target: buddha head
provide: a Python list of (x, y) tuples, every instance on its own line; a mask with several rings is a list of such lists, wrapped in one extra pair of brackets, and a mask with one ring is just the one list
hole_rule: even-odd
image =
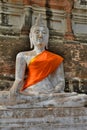
[(30, 32), (30, 36), (29, 34), (31, 45), (31, 49), (34, 45), (35, 48), (35, 46), (39, 48), (39, 49), (44, 48), (46, 48), (47, 50), (48, 46), (49, 32), (49, 31), (46, 25), (44, 25), (41, 15), (40, 14), (36, 20), (36, 21), (35, 25), (32, 26)]

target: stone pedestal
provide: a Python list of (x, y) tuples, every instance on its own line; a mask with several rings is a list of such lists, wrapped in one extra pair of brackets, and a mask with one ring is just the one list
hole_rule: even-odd
[(25, 109), (19, 108), (21, 109), (0, 109), (0, 130), (87, 130), (87, 109), (83, 107), (79, 108), (55, 108), (49, 107), (51, 108), (39, 108)]
[[(0, 99), (0, 103), (1, 103), (0, 107), (0, 130), (87, 130), (87, 108), (85, 107), (81, 107), (83, 106), (82, 100), (81, 103), (79, 97), (78, 100), (75, 100), (75, 93), (69, 94), (61, 93), (57, 95), (54, 95), (53, 98), (54, 100), (54, 96), (55, 96), (55, 100), (52, 101), (50, 95), (46, 95), (48, 96), (48, 100), (44, 99), (46, 98), (46, 96), (40, 95), (36, 97), (37, 96), (32, 96), (32, 97), (20, 95), (13, 99), (15, 99), (16, 100), (12, 100), (13, 96), (11, 99), (8, 92), (5, 92), (1, 94)], [(70, 98), (69, 96), (70, 94), (71, 96)], [(71, 101), (67, 101), (67, 100), (67, 99)], [(75, 106), (79, 103), (79, 105)], [(85, 102), (84, 98), (83, 99)], [(1, 101), (3, 102), (2, 104)], [(71, 97), (71, 100), (70, 99)]]

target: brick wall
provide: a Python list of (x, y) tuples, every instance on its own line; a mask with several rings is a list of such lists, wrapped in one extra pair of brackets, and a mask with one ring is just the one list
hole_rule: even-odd
[(29, 50), (29, 41), (28, 36), (26, 37), (21, 38), (19, 37), (14, 37), (10, 36), (12, 37), (0, 37), (0, 89), (5, 89), (3, 88), (8, 89), (11, 87), (11, 86), (14, 80), (15, 70), (15, 64), (16, 56), (18, 52), (23, 51)]
[(60, 55), (64, 57), (64, 67), (65, 75), (66, 83), (66, 87), (65, 91), (76, 91), (81, 93), (85, 93), (83, 92), (87, 93), (87, 45), (82, 43), (76, 42), (72, 41), (74, 42), (65, 42), (61, 43), (60, 41), (60, 44), (57, 40), (54, 44), (54, 41), (53, 43), (51, 38), (51, 40), (51, 44), (50, 42), (49, 45), (50, 51), (51, 51)]

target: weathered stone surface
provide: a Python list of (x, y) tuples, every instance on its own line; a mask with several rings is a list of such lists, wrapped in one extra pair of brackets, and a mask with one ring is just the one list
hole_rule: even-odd
[(80, 4), (82, 3), (78, 1), (76, 1), (75, 5), (74, 3), (74, 8), (72, 12), (72, 17), (73, 15), (72, 20), (72, 26), (74, 33), (77, 38), (77, 40), (82, 40), (84, 42), (85, 39), (87, 44), (87, 37), (86, 39), (87, 31), (87, 14), (86, 16), (87, 12), (87, 5)]
[(40, 108), (36, 109), (12, 109), (0, 110), (0, 130), (86, 130), (87, 128), (87, 109), (85, 108)]
[(14, 64), (17, 53), (23, 50), (24, 49), (25, 50), (29, 50), (29, 41), (27, 37), (26, 38), (14, 37), (0, 37), (0, 65), (1, 63), (0, 67), (0, 71), (1, 69), (0, 73), (6, 72), (10, 74), (10, 73), (14, 73)]
[[(82, 2), (77, 0), (74, 4), (70, 1), (71, 3), (67, 2), (70, 0), (61, 0), (55, 1), (51, 0), (46, 2), (47, 1), (34, 0), (28, 1), (30, 0), (7, 0), (9, 1), (4, 0), (3, 5), (0, 2), (0, 90), (9, 90), (14, 80), (15, 62), (16, 54), (21, 51), (25, 51), (30, 49), (28, 44), (29, 42), (28, 36), (30, 27), (34, 22), (39, 12), (43, 15), (44, 19), (50, 29), (50, 33), (49, 50), (55, 53), (59, 54), (65, 58), (64, 63), (65, 74), (66, 82), (66, 87), (65, 91), (74, 91), (82, 93), (87, 93), (87, 14), (87, 5), (82, 4)], [(80, 108), (50, 108), (52, 107), (46, 108), (40, 108), (26, 109), (21, 108), (7, 109), (4, 105), (4, 107), (0, 106), (0, 130), (87, 130), (87, 109), (82, 107)], [(65, 41), (64, 36), (67, 29), (74, 32), (76, 42), (70, 41)], [(8, 95), (7, 91), (5, 96), (4, 94), (4, 98), (7, 99)], [(21, 35), (28, 35), (22, 38)], [(72, 7), (74, 7), (73, 9), (72, 11)], [(58, 4), (61, 3), (63, 4)], [(66, 35), (67, 36), (68, 32)]]

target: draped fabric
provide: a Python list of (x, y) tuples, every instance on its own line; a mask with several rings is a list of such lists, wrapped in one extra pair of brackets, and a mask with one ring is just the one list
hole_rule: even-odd
[(28, 66), (28, 76), (24, 84), (24, 85), (21, 90), (22, 91), (27, 88), (30, 87), (30, 86), (35, 84), (39, 82), (45, 78), (50, 74), (57, 69), (60, 64), (62, 63), (63, 59), (61, 56), (55, 54), (45, 50), (46, 51), (44, 51), (31, 60)]

